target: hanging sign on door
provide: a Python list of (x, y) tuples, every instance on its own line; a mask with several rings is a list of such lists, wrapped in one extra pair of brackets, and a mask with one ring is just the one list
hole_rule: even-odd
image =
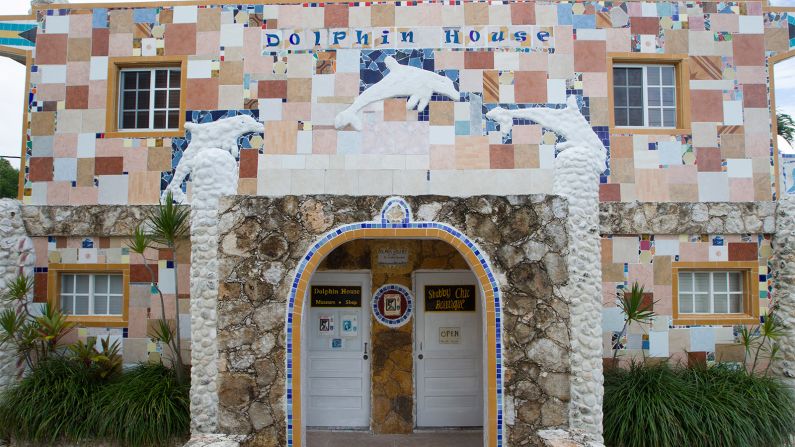
[(439, 344), (460, 344), (461, 336), (461, 327), (439, 327)]
[(362, 291), (360, 286), (325, 286), (321, 285), (317, 286), (312, 285), (310, 292), (311, 307), (327, 307), (331, 308), (338, 307), (361, 307)]
[(456, 312), (465, 311), (469, 312), (476, 311), (476, 300), (475, 302), (476, 291), (474, 285), (436, 285), (425, 287), (425, 312)]

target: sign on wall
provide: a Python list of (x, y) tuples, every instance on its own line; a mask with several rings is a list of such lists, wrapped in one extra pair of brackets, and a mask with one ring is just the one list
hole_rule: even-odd
[(439, 285), (435, 286), (425, 286), (425, 312), (443, 312), (476, 311), (476, 290), (474, 285)]
[(383, 325), (390, 327), (399, 327), (404, 325), (410, 319), (413, 309), (413, 299), (409, 290), (401, 285), (393, 284), (388, 284), (379, 288), (373, 296), (371, 303), (372, 311), (376, 320)]
[(311, 286), (310, 295), (311, 307), (327, 307), (331, 308), (346, 307), (361, 307), (362, 297), (362, 291), (360, 286), (327, 286), (322, 285), (318, 286)]

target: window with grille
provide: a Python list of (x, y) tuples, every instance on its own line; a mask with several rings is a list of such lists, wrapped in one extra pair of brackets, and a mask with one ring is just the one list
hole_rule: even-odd
[(622, 64), (613, 66), (613, 94), (614, 120), (615, 126), (634, 127), (673, 128), (677, 127), (677, 100), (676, 67), (672, 65), (636, 65)]
[(78, 316), (121, 316), (123, 312), (124, 295), (123, 284), (123, 276), (119, 274), (83, 274), (63, 273), (61, 277), (60, 306), (63, 313), (67, 315)]
[(137, 130), (175, 130), (180, 128), (181, 87), (181, 69), (174, 67), (161, 67), (152, 69), (136, 68), (124, 68), (119, 74), (119, 98), (118, 129), (122, 131)]
[(743, 272), (737, 271), (678, 271), (678, 309), (680, 314), (737, 314), (745, 312), (743, 301), (744, 295)]

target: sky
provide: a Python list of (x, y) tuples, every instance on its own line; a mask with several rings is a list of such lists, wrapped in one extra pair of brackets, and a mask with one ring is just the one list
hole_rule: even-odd
[[(0, 118), (0, 155), (6, 155), (19, 156), (21, 149), (21, 137), (25, 74), (25, 67), (20, 64), (9, 59), (0, 57)], [(795, 117), (795, 57), (776, 65), (775, 73), (776, 101), (779, 109)], [(14, 15), (27, 14), (30, 7), (30, 0), (0, 0), (0, 15)], [(71, 3), (88, 3), (94, 1), (103, 1), (107, 3), (133, 3), (147, 0), (130, 0), (126, 1), (110, 0), (72, 0)], [(795, 0), (778, 0), (770, 3), (779, 6), (795, 6)], [(13, 166), (19, 167), (19, 159), (10, 159)]]

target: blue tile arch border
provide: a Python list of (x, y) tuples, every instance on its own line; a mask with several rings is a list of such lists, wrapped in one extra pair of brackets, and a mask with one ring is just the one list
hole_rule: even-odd
[[(389, 197), (385, 202), (376, 220), (371, 222), (362, 222), (343, 225), (329, 231), (319, 238), (307, 251), (299, 263), (290, 290), (287, 309), (286, 340), (286, 438), (288, 447), (294, 447), (294, 431), (298, 430), (300, 437), (301, 427), (294, 427), (294, 412), (293, 391), (296, 383), (300, 386), (300, 378), (293, 375), (292, 359), (294, 350), (293, 341), (294, 328), (293, 323), (298, 286), (305, 274), (312, 275), (315, 271), (307, 271), (310, 261), (322, 247), (350, 232), (371, 229), (436, 229), (451, 235), (470, 250), (486, 274), (494, 297), (494, 307), (496, 392), (496, 447), (503, 447), (504, 443), (503, 384), (501, 302), (501, 291), (493, 269), (481, 250), (474, 241), (456, 228), (441, 222), (414, 222), (409, 204), (401, 197)], [(390, 220), (388, 216), (390, 209), (397, 205), (404, 213), (399, 221)], [(488, 427), (489, 421), (484, 421), (484, 427)], [(487, 433), (490, 427), (485, 429)]]
[[(390, 328), (399, 328), (406, 324), (411, 318), (413, 314), (414, 302), (413, 296), (407, 288), (401, 285), (395, 284), (387, 284), (380, 287), (374, 294), (371, 300), (371, 307), (373, 315), (378, 322)], [(407, 310), (400, 318), (394, 319), (390, 319), (381, 313), (378, 306), (378, 302), (383, 295), (391, 291), (396, 291), (404, 295), (407, 301)]]

